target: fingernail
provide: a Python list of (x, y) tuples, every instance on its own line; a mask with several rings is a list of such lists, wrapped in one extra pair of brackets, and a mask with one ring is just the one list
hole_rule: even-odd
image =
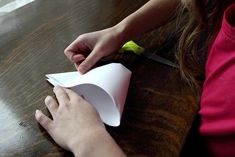
[(48, 95), (45, 99), (45, 101), (44, 99), (45, 104), (49, 104), (51, 99), (51, 96)]
[(60, 86), (54, 86), (53, 90), (56, 90), (60, 88)]
[(36, 113), (37, 115), (40, 111), (41, 110), (36, 109)]

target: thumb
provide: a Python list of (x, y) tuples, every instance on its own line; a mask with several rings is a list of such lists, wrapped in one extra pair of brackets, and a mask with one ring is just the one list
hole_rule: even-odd
[(79, 72), (83, 74), (90, 70), (97, 62), (98, 61), (103, 57), (102, 53), (99, 52), (98, 49), (94, 49), (87, 57), (78, 67), (78, 70), (81, 71)]

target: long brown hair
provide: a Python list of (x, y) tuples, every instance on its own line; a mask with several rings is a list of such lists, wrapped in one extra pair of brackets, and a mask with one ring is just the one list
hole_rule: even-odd
[[(178, 50), (176, 53), (176, 57), (179, 63), (181, 75), (189, 84), (196, 92), (197, 96), (199, 96), (201, 91), (202, 83), (204, 81), (205, 67), (205, 63), (209, 45), (212, 41), (219, 28), (220, 23), (222, 15), (221, 14), (222, 10), (221, 5), (221, 0), (182, 0), (182, 4), (180, 13), (185, 13), (185, 10), (188, 10), (187, 15), (187, 23), (181, 30), (182, 34), (179, 40)], [(177, 17), (181, 18), (181, 14)]]

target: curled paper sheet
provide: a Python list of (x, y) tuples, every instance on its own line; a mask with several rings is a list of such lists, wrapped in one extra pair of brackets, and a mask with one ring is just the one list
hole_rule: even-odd
[(52, 85), (56, 86), (60, 86), (64, 87), (69, 88), (81, 95), (83, 95), (87, 101), (91, 103), (97, 110), (103, 122), (111, 126), (119, 126), (122, 114), (129, 85), (131, 76), (131, 71), (119, 63), (113, 63), (95, 68), (83, 75), (76, 71), (63, 73), (49, 74), (46, 75), (47, 79)]

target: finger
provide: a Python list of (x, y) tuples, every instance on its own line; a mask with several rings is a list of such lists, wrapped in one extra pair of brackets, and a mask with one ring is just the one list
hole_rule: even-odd
[(74, 50), (69, 50), (67, 47), (64, 51), (64, 53), (68, 59), (72, 62), (74, 61), (72, 59), (73, 57), (76, 53)]
[(47, 107), (53, 118), (54, 118), (55, 115), (58, 108), (58, 104), (57, 104), (56, 100), (54, 100), (51, 96), (47, 96), (45, 99), (45, 104)]
[(43, 128), (49, 132), (52, 122), (52, 120), (45, 115), (39, 110), (36, 110), (35, 117), (37, 121)]
[(74, 63), (75, 68), (79, 71), (77, 72), (81, 72), (78, 70), (78, 68), (80, 64), (78, 63)]
[(74, 54), (76, 54), (77, 49), (76, 44), (76, 40), (70, 44), (64, 51), (64, 53), (67, 57), (68, 59), (72, 61), (72, 58)]
[(79, 63), (75, 63), (74, 65), (78, 72), (82, 75), (85, 73), (81, 73), (79, 70), (79, 66), (80, 64)]
[(99, 58), (103, 58), (102, 57), (99, 52), (95, 49), (94, 48), (93, 52), (90, 53), (90, 55), (88, 55), (88, 57), (79, 65), (78, 70), (81, 71), (79, 72), (83, 74), (85, 73), (89, 70), (90, 70), (92, 66), (94, 66), (97, 61), (101, 59)]
[(68, 95), (70, 99), (70, 100), (74, 100), (75, 99), (79, 101), (79, 100), (83, 100), (83, 98), (78, 94), (70, 89), (65, 89), (65, 90)]
[(53, 91), (54, 91), (55, 94), (59, 104), (66, 104), (69, 100), (69, 98), (67, 94), (63, 88), (58, 86), (55, 86)]
[(80, 54), (79, 54), (72, 56), (72, 61), (75, 63), (81, 62), (82, 60), (86, 60), (85, 59), (84, 55)]
[(64, 51), (65, 54), (69, 60), (73, 61), (73, 59), (72, 59), (74, 55), (79, 54), (84, 54), (90, 52), (90, 48), (83, 43), (83, 39), (84, 41), (83, 37), (81, 37), (79, 36), (76, 40), (71, 43)]

